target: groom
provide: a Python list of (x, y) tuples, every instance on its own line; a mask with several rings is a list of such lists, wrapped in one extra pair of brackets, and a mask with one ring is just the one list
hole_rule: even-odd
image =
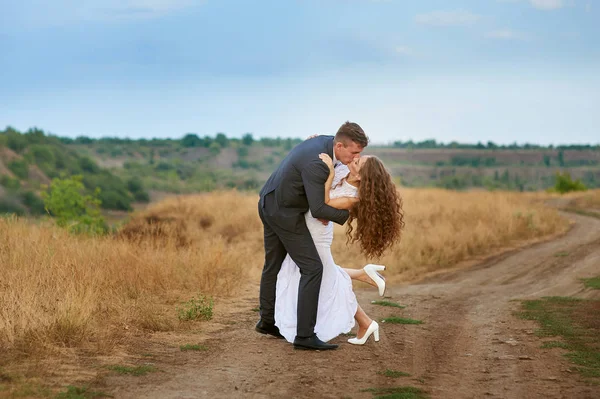
[(324, 186), (330, 170), (319, 158), (319, 153), (327, 153), (336, 162), (347, 164), (356, 159), (368, 144), (368, 138), (361, 127), (355, 123), (346, 122), (339, 129), (335, 136), (319, 136), (305, 141), (293, 148), (270, 177), (261, 190), (258, 211), (264, 227), (265, 262), (260, 285), (260, 314), (261, 318), (256, 326), (257, 332), (283, 338), (275, 324), (274, 315), (277, 276), (287, 253), (299, 267), (301, 275), (298, 294), (297, 333), (293, 346), (298, 349), (318, 350), (335, 349), (338, 345), (328, 344), (320, 340), (314, 332), (323, 267), (311, 236), (305, 222), (304, 214), (310, 209), (312, 216), (326, 222), (331, 221), (343, 225), (349, 217), (348, 211), (336, 209), (324, 204)]

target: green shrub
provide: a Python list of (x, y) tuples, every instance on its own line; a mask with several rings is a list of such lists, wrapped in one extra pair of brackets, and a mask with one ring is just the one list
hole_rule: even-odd
[(98, 197), (100, 190), (96, 189), (93, 195), (89, 195), (85, 193), (85, 187), (82, 182), (82, 176), (77, 175), (69, 178), (61, 179), (53, 179), (47, 192), (43, 192), (42, 195), (46, 209), (55, 219), (58, 226), (65, 228), (70, 232), (77, 233), (103, 234), (108, 230), (107, 226), (99, 210), (101, 202)]
[(4, 186), (5, 188), (9, 190), (14, 191), (18, 190), (20, 187), (20, 182), (18, 179), (12, 178), (6, 175), (4, 175), (0, 177), (0, 185)]
[(217, 142), (215, 141), (210, 144), (209, 149), (212, 155), (218, 155), (221, 151), (221, 145)]
[(131, 196), (127, 187), (123, 180), (107, 171), (103, 171), (98, 174), (86, 174), (83, 179), (84, 186), (91, 190), (100, 189), (99, 198), (104, 209), (127, 210), (125, 211), (131, 210)]
[(139, 192), (132, 193), (135, 201), (140, 202), (144, 202), (146, 203), (150, 201), (150, 197), (148, 192), (142, 191), (137, 191)]
[(0, 214), (15, 214), (22, 217), (26, 212), (25, 208), (21, 205), (19, 203), (15, 198), (9, 197), (0, 198)]
[(224, 133), (218, 133), (215, 138), (215, 142), (216, 142), (223, 148), (227, 147), (229, 144), (229, 140)]
[(250, 146), (254, 143), (254, 139), (252, 134), (250, 133), (246, 133), (242, 138), (242, 143), (247, 146)]
[(5, 138), (7, 147), (16, 152), (20, 153), (26, 148), (28, 143), (26, 138), (20, 133), (14, 129), (9, 127), (4, 132), (6, 139)]
[(87, 157), (81, 157), (79, 160), (79, 165), (84, 172), (95, 173), (99, 173), (100, 169), (96, 163), (94, 161)]
[(568, 192), (577, 191), (586, 191), (587, 189), (585, 185), (579, 180), (572, 180), (570, 174), (567, 172), (562, 173), (557, 172), (555, 176), (555, 184), (554, 188), (556, 192), (563, 194)]
[(138, 177), (133, 177), (127, 181), (127, 187), (134, 197), (135, 201), (142, 202), (149, 202), (150, 198), (148, 193), (144, 189), (142, 180)]
[(126, 210), (124, 211), (131, 210), (131, 199), (127, 196), (115, 191), (111, 191), (107, 192), (100, 190), (99, 194), (99, 198), (101, 201), (103, 209)]
[(155, 170), (158, 171), (167, 171), (171, 170), (175, 168), (174, 166), (166, 162), (160, 162), (155, 166)]
[(213, 313), (213, 307), (214, 303), (212, 298), (207, 298), (202, 295), (198, 295), (198, 298), (193, 297), (188, 301), (184, 303), (182, 307), (177, 307), (178, 318), (183, 321), (195, 320), (199, 319), (204, 320), (208, 320), (212, 319)]
[(24, 205), (28, 207), (31, 214), (40, 215), (45, 213), (45, 205), (43, 200), (34, 193), (30, 191), (25, 192), (21, 193), (21, 199)]
[(10, 170), (19, 178), (23, 180), (28, 178), (28, 165), (26, 161), (22, 160), (13, 160), (7, 165)]
[(238, 156), (240, 157), (244, 157), (248, 156), (249, 151), (248, 148), (249, 147), (242, 146), (237, 149)]
[(127, 187), (130, 192), (134, 193), (139, 191), (143, 191), (143, 184), (142, 180), (138, 177), (132, 177), (134, 178), (130, 178), (127, 182)]
[(51, 146), (38, 144), (32, 144), (29, 149), (29, 153), (33, 159), (34, 163), (38, 165), (42, 164), (46, 164), (54, 166), (55, 162), (55, 154)]
[(183, 147), (199, 147), (203, 146), (203, 140), (199, 138), (196, 134), (190, 133), (183, 137), (180, 142)]

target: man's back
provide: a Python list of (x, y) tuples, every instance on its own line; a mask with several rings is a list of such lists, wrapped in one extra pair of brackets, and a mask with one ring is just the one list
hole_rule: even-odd
[(302, 175), (303, 170), (311, 163), (315, 163), (320, 167), (326, 170), (326, 166), (319, 158), (319, 153), (327, 153), (333, 157), (333, 136), (318, 136), (305, 141), (293, 148), (266, 182), (260, 193), (261, 198), (274, 191), (278, 208), (288, 208), (300, 213), (306, 212), (309, 207), (303, 180)]

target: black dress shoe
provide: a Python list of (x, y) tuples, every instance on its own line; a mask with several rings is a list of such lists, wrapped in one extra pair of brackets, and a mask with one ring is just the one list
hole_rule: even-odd
[(258, 332), (262, 334), (266, 334), (274, 336), (278, 338), (283, 339), (284, 337), (280, 332), (277, 326), (263, 322), (264, 321), (260, 320), (259, 321), (256, 325), (255, 330)]
[(338, 348), (338, 344), (329, 344), (322, 341), (315, 334), (312, 336), (307, 338), (301, 337), (296, 337), (293, 344), (295, 349), (310, 350), (332, 350)]

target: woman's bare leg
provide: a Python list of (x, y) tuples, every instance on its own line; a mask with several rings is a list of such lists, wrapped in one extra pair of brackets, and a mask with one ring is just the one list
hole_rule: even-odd
[(353, 280), (361, 281), (376, 287), (377, 286), (375, 282), (368, 276), (364, 270), (365, 269), (353, 269), (343, 268), (343, 269), (350, 277)]
[(367, 316), (363, 309), (358, 305), (356, 314), (355, 315), (355, 320), (357, 321), (358, 325), (357, 338), (362, 338), (366, 332), (373, 320)]

